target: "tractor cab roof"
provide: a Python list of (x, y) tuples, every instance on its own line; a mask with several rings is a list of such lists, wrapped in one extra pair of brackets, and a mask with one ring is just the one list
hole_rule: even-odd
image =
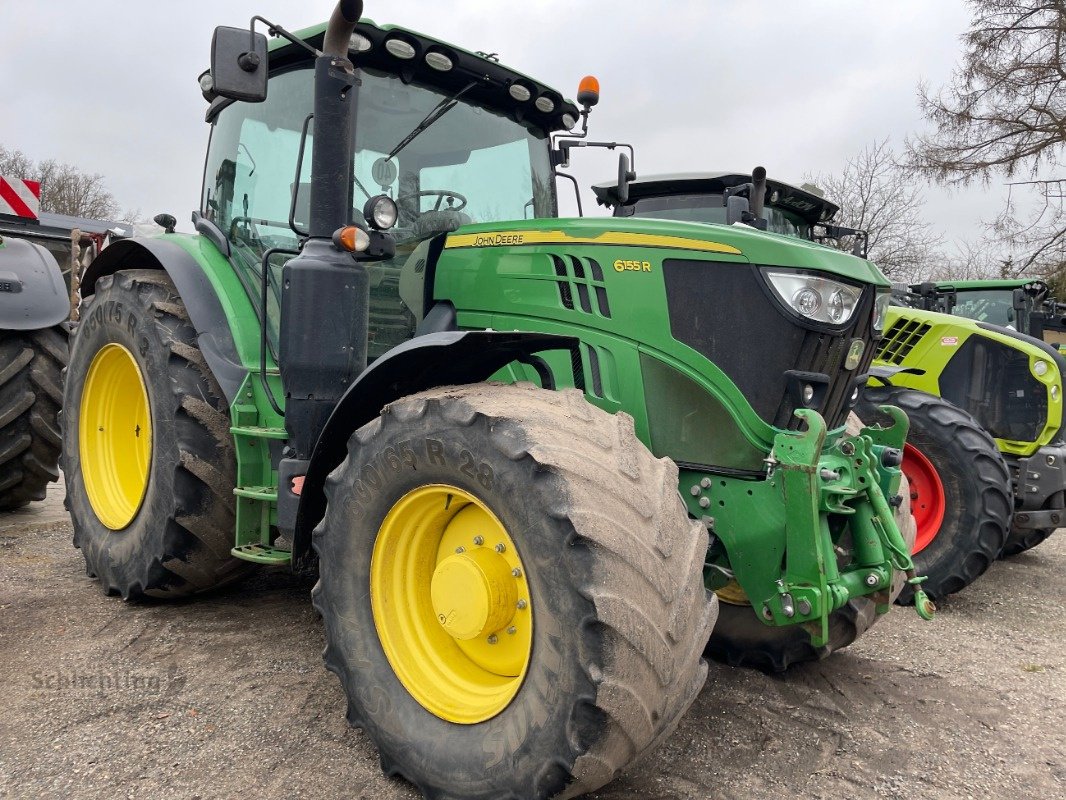
[[(495, 54), (472, 52), (416, 31), (393, 25), (379, 25), (365, 18), (359, 22), (352, 37), (349, 56), (358, 68), (376, 69), (400, 76), (405, 83), (413, 81), (430, 85), (446, 94), (454, 94), (470, 86), (463, 94), (464, 99), (502, 111), (516, 119), (542, 128), (549, 132), (568, 130), (576, 125), (580, 115), (577, 106), (552, 87), (499, 63)], [(309, 51), (279, 36), (269, 41), (270, 71), (275, 72), (312, 60)], [(322, 46), (326, 25), (322, 23), (294, 32), (294, 36), (317, 50)], [(206, 119), (212, 120), (219, 110), (234, 101), (220, 98), (211, 103)]]
[[(722, 194), (726, 189), (750, 183), (752, 179), (751, 172), (733, 171), (718, 172), (657, 174), (641, 177), (629, 184), (629, 199), (626, 205), (632, 205), (645, 198), (685, 194)], [(839, 210), (839, 206), (812, 192), (772, 178), (768, 178), (768, 205), (796, 213), (811, 224), (829, 221)], [(612, 191), (617, 187), (614, 182), (606, 182), (592, 186), (599, 204), (614, 208), (615, 202)]]
[[(1041, 279), (1029, 278), (1019, 278), (1015, 279), (985, 279), (954, 281), (941, 281), (934, 284), (938, 291), (947, 291), (992, 290), (1010, 290), (1023, 287)], [(917, 291), (921, 284), (913, 284), (912, 290)]]

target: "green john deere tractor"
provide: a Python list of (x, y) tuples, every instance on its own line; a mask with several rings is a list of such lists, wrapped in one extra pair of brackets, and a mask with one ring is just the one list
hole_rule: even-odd
[[(934, 599), (956, 592), (980, 576), (997, 557), (1022, 552), (1046, 538), (1063, 518), (1064, 488), (1060, 359), (1050, 346), (1009, 329), (938, 314), (893, 307), (887, 311), (887, 332), (877, 347), (871, 382), (857, 408), (860, 417), (872, 422), (882, 419), (877, 407), (887, 402), (904, 409), (911, 423), (903, 464), (917, 527), (914, 554), (917, 567), (928, 579), (924, 588)], [(693, 173), (642, 177), (623, 187), (624, 203), (615, 182), (594, 186), (597, 199), (618, 217), (653, 218), (731, 224), (739, 222), (814, 242), (850, 237), (857, 255), (865, 255), (866, 234), (833, 224), (838, 207), (813, 191), (766, 178), (764, 169), (751, 174), (739, 172)], [(1005, 298), (1006, 308), (1023, 309), (1031, 291), (1012, 285)], [(909, 586), (899, 595), (902, 603), (911, 599)]]
[[(257, 563), (319, 569), (313, 597), (326, 629), (325, 661), (348, 693), (348, 717), (377, 743), (385, 771), (407, 777), (428, 797), (569, 797), (597, 788), (668, 735), (705, 682), (701, 656), (717, 614), (716, 588), (731, 600), (710, 646), (736, 662), (779, 668), (847, 646), (886, 610), (904, 580), (920, 583), (909, 556), (910, 515), (899, 489), (907, 418), (892, 408), (886, 428), (844, 430), (887, 308), (889, 283), (865, 260), (754, 231), (662, 222), (558, 218), (554, 171), (568, 142), (582, 142), (595, 93), (585, 88), (580, 109), (556, 91), (489, 58), (402, 28), (358, 22), (363, 4), (344, 0), (327, 24), (293, 34), (264, 21), (276, 38), (232, 27), (215, 30), (211, 70), (200, 77), (212, 130), (195, 233), (117, 242), (84, 275), (85, 311), (74, 338), (65, 399), (64, 458), (76, 543), (104, 590), (130, 599), (183, 597), (236, 580)], [(836, 319), (807, 314), (789, 298), (802, 285), (847, 308)], [(736, 313), (756, 295), (759, 313)]]
[(58, 417), (62, 394), (62, 372), (67, 360), (67, 334), (62, 325), (67, 319), (70, 306), (61, 272), (53, 256), (40, 244), (16, 238), (0, 237), (0, 511), (8, 511), (45, 498), (48, 484), (59, 479), (60, 435)]

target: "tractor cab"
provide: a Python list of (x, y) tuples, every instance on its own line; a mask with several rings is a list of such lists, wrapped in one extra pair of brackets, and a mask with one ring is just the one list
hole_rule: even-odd
[(903, 295), (905, 303), (913, 307), (964, 317), (983, 323), (1008, 328), (1044, 341), (1060, 349), (1066, 345), (1066, 306), (1052, 298), (1050, 288), (1043, 280), (1020, 278), (999, 280), (989, 279), (942, 282), (925, 282), (911, 285)]
[[(369, 229), (388, 229), (395, 251), (369, 265), (371, 297), (368, 355), (371, 360), (412, 337), (422, 309), (420, 277), (446, 235), (467, 224), (554, 217), (557, 210), (551, 154), (551, 134), (574, 126), (580, 112), (556, 91), (500, 64), (494, 57), (469, 52), (403, 28), (362, 21), (351, 38), (351, 51), (359, 60), (358, 80), (351, 90), (357, 110), (352, 127), (353, 176), (347, 188), (347, 219), (365, 220)], [(281, 268), (307, 233), (312, 199), (311, 170), (316, 134), (314, 119), (314, 58), (307, 48), (321, 48), (325, 25), (295, 33), (299, 43), (277, 38), (269, 47), (269, 90), (263, 102), (239, 102), (214, 96), (209, 73), (203, 82), (212, 127), (197, 227), (213, 234), (250, 285), (257, 284), (263, 255), (273, 248), (285, 251), (272, 258), (267, 314), (270, 341), (276, 343), (278, 332), (277, 290)], [(400, 301), (400, 280), (411, 287), (405, 302)]]

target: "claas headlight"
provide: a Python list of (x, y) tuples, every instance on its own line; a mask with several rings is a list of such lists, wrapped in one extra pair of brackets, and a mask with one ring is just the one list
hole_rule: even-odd
[(883, 332), (887, 312), (890, 305), (892, 297), (891, 292), (884, 292), (878, 294), (875, 301), (873, 319), (872, 324), (875, 331)]
[(378, 230), (388, 230), (396, 224), (398, 217), (398, 208), (394, 200), (386, 195), (379, 195), (369, 199), (364, 208), (364, 216), (368, 224)]
[(842, 325), (850, 320), (858, 304), (861, 294), (861, 288), (814, 275), (767, 270), (764, 274), (777, 295), (787, 306), (802, 316), (816, 322), (832, 325)]

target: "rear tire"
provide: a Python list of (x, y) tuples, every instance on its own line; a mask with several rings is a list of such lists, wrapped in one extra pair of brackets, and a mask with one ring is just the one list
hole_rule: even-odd
[[(876, 601), (865, 597), (850, 601), (829, 616), (829, 642), (823, 647), (814, 647), (806, 630), (801, 626), (769, 626), (760, 621), (752, 606), (721, 602), (718, 622), (708, 643), (706, 655), (735, 667), (748, 667), (767, 672), (783, 672), (794, 664), (820, 660), (852, 644), (882, 617), (876, 613)], [(900, 484), (901, 505), (894, 512), (895, 521), (909, 547), (915, 540), (915, 524), (911, 513), (909, 488), (905, 475)], [(889, 600), (896, 600), (905, 585), (905, 574), (896, 571)], [(848, 420), (848, 433), (857, 433), (864, 426), (853, 413)]]
[[(82, 550), (89, 576), (98, 578), (105, 591), (132, 600), (140, 597), (175, 598), (209, 590), (247, 575), (253, 565), (233, 558), (236, 463), (227, 403), (196, 345), (196, 334), (174, 285), (163, 271), (130, 269), (98, 280), (95, 294), (86, 299), (81, 321), (74, 335), (64, 401), (63, 463), (66, 475), (67, 499), (74, 526), (74, 545)], [(129, 522), (116, 531), (104, 525), (88, 494), (80, 449), (83, 390), (97, 355), (110, 345), (119, 345), (131, 356), (142, 379), (150, 410), (151, 455), (143, 497)]]
[(1055, 532), (1056, 528), (1040, 529), (1020, 529), (1012, 526), (1001, 553), (1000, 558), (1006, 558), (1021, 554), (1041, 544)]
[[(708, 541), (704, 527), (690, 519), (679, 496), (677, 469), (670, 460), (655, 458), (636, 438), (630, 416), (611, 416), (588, 404), (579, 391), (551, 392), (529, 386), (480, 385), (432, 390), (396, 401), (350, 438), (347, 458), (327, 480), (327, 514), (313, 535), (321, 572), (313, 596), (326, 628), (325, 666), (339, 676), (348, 698), (348, 722), (366, 731), (379, 748), (383, 771), (412, 781), (427, 798), (571, 798), (605, 785), (625, 766), (667, 737), (704, 685), (707, 668), (700, 655), (715, 618), (715, 602), (703, 588), (702, 569)], [(444, 638), (435, 659), (398, 657), (376, 571), (393, 563), (406, 564), (405, 607), (429, 606), (430, 590), (417, 582), (432, 574), (433, 593), (441, 566), (451, 557), (453, 524), (474, 503), (482, 503), (498, 519), (524, 565), (523, 582), (532, 635), (526, 669), (501, 707), (458, 725), (415, 697), (433, 696), (446, 679), (423, 681), (411, 665), (429, 664), (428, 671), (455, 660), (460, 644)], [(377, 547), (391, 536), (390, 520), (411, 498), (441, 487), (469, 496), (453, 505), (451, 493), (433, 518), (443, 525), (443, 538), (431, 538), (433, 556), (428, 563)], [(471, 528), (456, 554), (493, 547), (470, 538), (486, 526)], [(451, 618), (435, 609), (425, 620), (430, 627)], [(424, 629), (426, 636), (407, 638), (419, 642), (440, 639), (440, 630)], [(508, 637), (501, 627), (497, 642), (487, 642), (502, 648)], [(423, 535), (418, 525), (406, 542)], [(474, 635), (483, 640), (491, 626)]]
[[(917, 450), (935, 472), (942, 489), (942, 512), (918, 530), (918, 551), (913, 556), (918, 575), (928, 577), (922, 588), (934, 601), (960, 591), (983, 574), (1003, 550), (1013, 512), (1012, 492), (1008, 468), (993, 439), (969, 414), (937, 396), (905, 388), (867, 388), (856, 411), (864, 418), (875, 421), (882, 416), (875, 408), (880, 405), (896, 405), (905, 411), (910, 421), (908, 446)], [(898, 603), (913, 603), (914, 592), (908, 585), (901, 594)], [(904, 471), (916, 468), (905, 450)]]
[(12, 510), (45, 498), (48, 483), (58, 481), (61, 440), (58, 417), (62, 399), (62, 374), (67, 362), (67, 335), (65, 329), (57, 327), (31, 332), (0, 331), (0, 511)]

